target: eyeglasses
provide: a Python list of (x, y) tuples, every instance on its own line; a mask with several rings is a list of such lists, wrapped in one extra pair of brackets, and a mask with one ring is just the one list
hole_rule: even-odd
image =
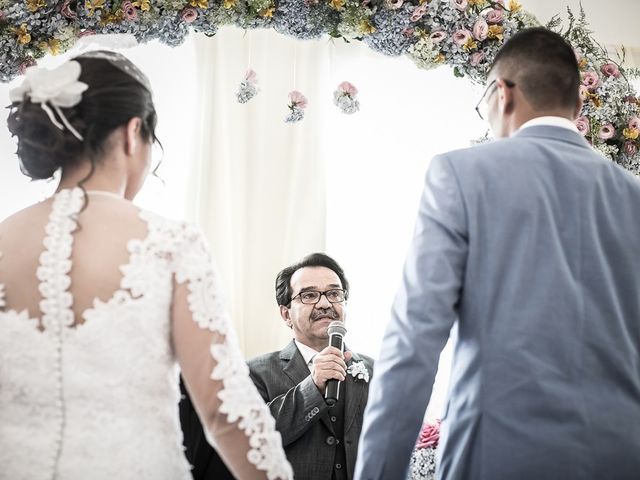
[[(482, 96), (476, 106), (475, 109), (480, 118), (484, 120), (488, 118), (488, 102), (491, 96), (497, 88), (497, 80), (499, 79), (494, 79), (486, 88)], [(515, 83), (509, 80), (503, 79), (504, 84), (511, 89), (517, 85)]]
[(302, 292), (292, 298), (291, 301), (299, 297), (301, 302), (304, 304), (317, 304), (320, 300), (323, 295), (331, 303), (342, 303), (345, 299), (345, 291), (341, 289), (331, 289), (322, 292), (318, 291), (311, 290)]

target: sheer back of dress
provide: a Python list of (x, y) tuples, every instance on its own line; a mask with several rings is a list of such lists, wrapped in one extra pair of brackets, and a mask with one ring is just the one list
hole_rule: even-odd
[(177, 418), (177, 360), (205, 427), (238, 478), (291, 478), (291, 470), (283, 454), (280, 436), (274, 429), (274, 422), (250, 381), (221, 300), (220, 289), (203, 237), (192, 225), (169, 221), (138, 209), (126, 201), (101, 194), (90, 194), (87, 206), (81, 189), (63, 190), (52, 199), (25, 210), (0, 224), (0, 363), (0, 463), (7, 478), (122, 478), (123, 471), (131, 478), (189, 478), (189, 467), (182, 453), (180, 428)]

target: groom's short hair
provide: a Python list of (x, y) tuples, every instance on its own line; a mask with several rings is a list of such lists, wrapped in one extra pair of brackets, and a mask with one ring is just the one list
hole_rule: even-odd
[(535, 27), (521, 30), (510, 38), (503, 46), (497, 54), (493, 62), (491, 70), (497, 69), (498, 75), (512, 81), (518, 85), (524, 96), (534, 109), (539, 110), (558, 108), (571, 108), (576, 105), (579, 97), (580, 74), (576, 56), (573, 49), (562, 36), (544, 27)]

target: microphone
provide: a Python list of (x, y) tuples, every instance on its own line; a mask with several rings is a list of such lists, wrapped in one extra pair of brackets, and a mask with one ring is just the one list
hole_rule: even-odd
[[(346, 333), (346, 329), (343, 321), (333, 321), (328, 325), (329, 342), (330, 346), (337, 348), (342, 352), (344, 352), (344, 344), (343, 339)], [(339, 398), (341, 382), (336, 379), (331, 379), (326, 382), (325, 399), (326, 403), (330, 406), (335, 405)]]

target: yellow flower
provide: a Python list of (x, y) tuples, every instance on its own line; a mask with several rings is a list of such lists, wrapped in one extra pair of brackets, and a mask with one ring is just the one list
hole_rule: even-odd
[(223, 7), (226, 9), (230, 9), (234, 7), (236, 3), (236, 0), (223, 0)]
[(359, 28), (360, 32), (364, 34), (371, 34), (373, 33), (377, 30), (369, 20), (364, 20), (360, 23)]
[(27, 24), (23, 24), (18, 28), (13, 28), (13, 32), (17, 35), (19, 43), (23, 44), (28, 44), (31, 40), (31, 36), (27, 29)]
[(623, 133), (624, 137), (631, 140), (635, 140), (639, 138), (640, 136), (640, 130), (631, 128), (624, 128)]
[(151, 7), (150, 2), (150, 0), (137, 0), (133, 2), (132, 1), (132, 6), (139, 8), (142, 11), (149, 11)]
[(104, 8), (104, 4), (105, 0), (85, 0), (85, 8), (87, 9), (88, 13), (89, 16), (93, 16), (95, 10)]
[(578, 63), (579, 69), (582, 70), (587, 67), (588, 63), (587, 59), (586, 58), (582, 58)]
[(421, 5), (425, 3), (429, 3), (430, 0), (419, 0), (419, 5)]
[(586, 95), (586, 100), (590, 100), (596, 108), (600, 108), (602, 106), (602, 102), (601, 98), (597, 95), (593, 93), (588, 92)]
[(258, 14), (264, 18), (272, 18), (275, 11), (275, 7), (273, 6), (269, 7), (261, 10)]
[(487, 4), (487, 0), (469, 0), (468, 3), (470, 6), (474, 6), (474, 5), (479, 7), (482, 8)]
[(333, 8), (336, 10), (341, 10), (344, 5), (345, 5), (346, 1), (347, 0), (330, 0), (330, 2), (329, 2), (332, 8)]
[(504, 37), (503, 32), (504, 34), (504, 29), (502, 26), (498, 25), (490, 25), (488, 31), (488, 38), (491, 39), (503, 40)]
[(442, 63), (444, 62), (446, 58), (445, 58), (444, 54), (440, 53), (435, 57), (434, 62), (437, 63)]
[(469, 38), (465, 43), (463, 46), (463, 49), (468, 52), (472, 50), (477, 49), (478, 45), (477, 42), (475, 42), (473, 38)]
[(59, 55), (61, 52), (61, 41), (55, 38), (51, 38), (48, 42), (43, 41), (38, 44), (39, 48), (44, 51), (45, 50), (54, 55)]
[(35, 12), (41, 8), (47, 6), (47, 4), (46, 0), (27, 0), (27, 9), (32, 12)]
[(420, 27), (417, 27), (414, 32), (414, 35), (418, 37), (420, 39), (426, 39), (428, 36), (429, 38), (429, 32), (426, 30)]
[(511, 13), (515, 13), (521, 10), (522, 9), (522, 5), (516, 0), (509, 0), (509, 8), (508, 8)]
[[(192, 7), (205, 9), (209, 7), (208, 0), (190, 0), (190, 6)], [(225, 2), (225, 8), (231, 8), (226, 6), (227, 2)], [(235, 1), (231, 3), (235, 4)]]

